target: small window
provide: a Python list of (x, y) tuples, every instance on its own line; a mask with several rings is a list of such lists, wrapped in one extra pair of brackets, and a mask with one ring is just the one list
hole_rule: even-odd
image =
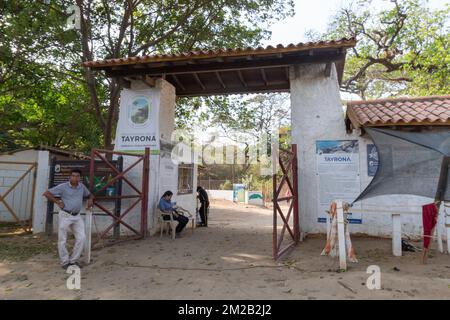
[(189, 194), (193, 193), (193, 175), (194, 169), (192, 163), (191, 165), (187, 165), (183, 164), (185, 165), (179, 165), (178, 170), (178, 194)]

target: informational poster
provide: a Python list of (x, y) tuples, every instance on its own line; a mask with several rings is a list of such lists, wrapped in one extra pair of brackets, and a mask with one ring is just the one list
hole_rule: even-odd
[[(50, 187), (69, 181), (71, 170), (76, 169), (81, 170), (81, 182), (88, 188), (90, 187), (89, 183), (90, 175), (90, 160), (56, 160), (54, 163), (54, 167), (51, 171), (50, 176)], [(108, 188), (101, 193), (97, 193), (103, 186), (117, 174), (103, 161), (95, 161), (94, 182), (94, 192), (98, 196), (102, 196), (113, 195), (115, 192), (115, 185)], [(110, 161), (112, 164), (117, 166), (117, 161)]]
[(121, 95), (119, 117), (116, 135), (115, 150), (124, 151), (142, 151), (148, 146), (152, 152), (159, 151), (159, 129), (158, 125), (159, 121), (158, 109), (159, 101), (157, 101), (160, 96), (149, 94), (148, 90), (134, 90), (124, 89)]
[[(326, 212), (329, 208), (332, 201), (337, 200), (341, 200), (351, 203), (360, 193), (359, 158), (359, 149), (358, 140), (321, 140), (316, 142), (317, 171), (319, 194), (319, 211), (318, 222), (325, 223), (328, 216)], [(349, 223), (362, 223), (361, 214), (355, 214), (349, 213), (348, 217)]]
[(243, 184), (233, 184), (233, 201), (236, 202), (245, 202), (245, 185)]
[[(121, 195), (122, 180), (118, 180), (112, 185), (102, 190), (104, 187), (117, 173), (108, 166), (105, 162), (96, 159), (94, 169), (93, 190), (95, 197), (102, 197), (102, 199), (95, 202), (101, 202), (103, 206), (107, 207), (111, 210), (118, 210), (120, 213), (121, 204), (113, 197), (117, 195)], [(81, 171), (81, 181), (89, 190), (90, 186), (90, 160), (54, 160), (50, 169), (49, 184), (49, 188), (53, 187), (62, 183), (68, 182), (73, 169), (77, 169)], [(54, 203), (49, 202), (47, 209), (47, 216), (54, 214)], [(117, 160), (108, 161), (120, 171), (122, 170)]]
[(368, 144), (367, 147), (367, 158), (368, 172), (368, 176), (375, 176), (379, 163), (378, 153), (376, 148), (374, 144)]

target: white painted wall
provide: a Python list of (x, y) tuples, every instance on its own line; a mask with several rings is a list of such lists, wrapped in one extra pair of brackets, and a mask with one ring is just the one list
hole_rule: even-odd
[(207, 190), (210, 199), (217, 199), (224, 200), (233, 201), (233, 190)]
[(36, 178), (36, 189), (34, 200), (33, 228), (33, 234), (44, 232), (45, 228), (47, 208), (47, 200), (41, 195), (48, 189), (49, 169), (49, 163), (50, 155), (48, 151), (37, 151), (37, 160), (38, 164)]
[[(298, 144), (299, 194), (300, 227), (302, 232), (313, 233), (326, 233), (326, 224), (317, 222), (319, 206), (318, 193), (318, 177), (316, 173), (316, 140), (340, 140), (355, 139), (359, 140), (361, 192), (366, 187), (372, 178), (367, 175), (367, 144), (372, 142), (368, 139), (359, 136), (359, 132), (355, 131), (351, 134), (346, 133), (344, 118), (344, 114), (341, 103), (336, 71), (333, 66), (330, 78), (326, 77), (324, 73), (325, 65), (321, 64), (301, 65), (291, 69), (290, 75), (291, 79), (292, 136), (292, 142)], [(392, 232), (392, 225), (391, 214), (383, 213), (383, 210), (408, 210), (415, 211), (415, 214), (401, 214), (402, 232), (419, 236), (422, 232), (421, 205), (432, 202), (432, 199), (416, 196), (393, 195), (378, 197), (362, 201), (360, 205), (355, 203), (355, 207), (377, 209), (380, 214), (366, 213), (362, 215), (362, 225), (349, 225), (352, 233), (359, 232), (377, 236), (390, 236)], [(410, 208), (400, 208), (406, 205)]]

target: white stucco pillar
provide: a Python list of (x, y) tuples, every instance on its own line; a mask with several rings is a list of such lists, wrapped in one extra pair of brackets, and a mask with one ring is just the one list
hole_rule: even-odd
[[(133, 81), (130, 88), (121, 91), (119, 118), (116, 134), (115, 150), (141, 153), (146, 147), (150, 147), (150, 167), (147, 228), (152, 235), (156, 230), (156, 224), (157, 220), (154, 214), (157, 202), (164, 191), (170, 190), (174, 193), (173, 200), (179, 205), (189, 210), (195, 215), (196, 181), (197, 169), (194, 165), (192, 186), (194, 192), (187, 194), (178, 194), (178, 176), (179, 168), (177, 164), (171, 160), (171, 154), (172, 148), (178, 141), (172, 141), (172, 135), (175, 129), (175, 110), (176, 92), (174, 87), (168, 82), (163, 79), (157, 79), (153, 88), (140, 81)], [(127, 175), (134, 184), (140, 189), (142, 182), (142, 166), (138, 165)], [(139, 216), (140, 206), (137, 206), (127, 217), (125, 221), (137, 229), (140, 223)], [(135, 161), (136, 157), (124, 156), (124, 169)], [(123, 183), (123, 195), (135, 194), (133, 190), (125, 183)], [(133, 200), (123, 200), (122, 212), (126, 209)], [(120, 229), (126, 230), (125, 226)]]
[[(132, 81), (130, 88), (123, 89), (121, 93), (119, 117), (116, 133), (115, 150), (120, 151), (142, 153), (146, 147), (150, 147), (150, 167), (147, 227), (150, 231), (154, 226), (154, 214), (155, 204), (159, 197), (161, 140), (169, 141), (175, 126), (175, 88), (168, 82), (163, 79), (157, 79), (153, 88), (140, 81)], [(128, 179), (140, 189), (142, 185), (142, 165), (138, 165), (127, 174)], [(140, 206), (136, 206), (125, 221), (137, 229), (140, 223)], [(134, 156), (124, 156), (124, 169), (137, 160)], [(136, 193), (123, 181), (123, 195)], [(133, 200), (123, 200), (122, 205), (123, 212)], [(174, 168), (173, 179), (177, 179), (177, 168)], [(125, 226), (120, 229), (126, 230)]]
[(48, 189), (49, 169), (49, 151), (38, 151), (37, 160), (36, 177), (35, 186), (35, 190), (33, 208), (32, 226), (33, 230), (33, 234), (40, 233), (45, 231), (46, 216), (47, 208), (47, 203), (46, 199), (42, 196), (44, 192)]
[(319, 192), (316, 174), (316, 140), (334, 140), (347, 138), (344, 121), (344, 113), (341, 103), (336, 70), (333, 63), (330, 76), (325, 75), (325, 64), (305, 64), (292, 67), (290, 71), (291, 85), (290, 89), (291, 97), (292, 123), (292, 143), (298, 144), (298, 170), (299, 192), (299, 221), (302, 232), (326, 232), (326, 223), (317, 223), (318, 211), (318, 200)]

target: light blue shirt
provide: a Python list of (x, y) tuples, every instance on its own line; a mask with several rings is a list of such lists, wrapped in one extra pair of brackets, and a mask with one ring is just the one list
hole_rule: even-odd
[(172, 206), (171, 202), (166, 200), (163, 198), (161, 198), (159, 204), (159, 206), (160, 210), (165, 211), (170, 211), (174, 212), (175, 210)]
[(64, 202), (64, 206), (63, 210), (75, 212), (80, 212), (83, 203), (83, 199), (89, 197), (91, 193), (89, 191), (80, 181), (76, 187), (75, 187), (70, 184), (70, 182), (65, 182), (47, 190), (56, 197), (60, 197), (63, 202)]

